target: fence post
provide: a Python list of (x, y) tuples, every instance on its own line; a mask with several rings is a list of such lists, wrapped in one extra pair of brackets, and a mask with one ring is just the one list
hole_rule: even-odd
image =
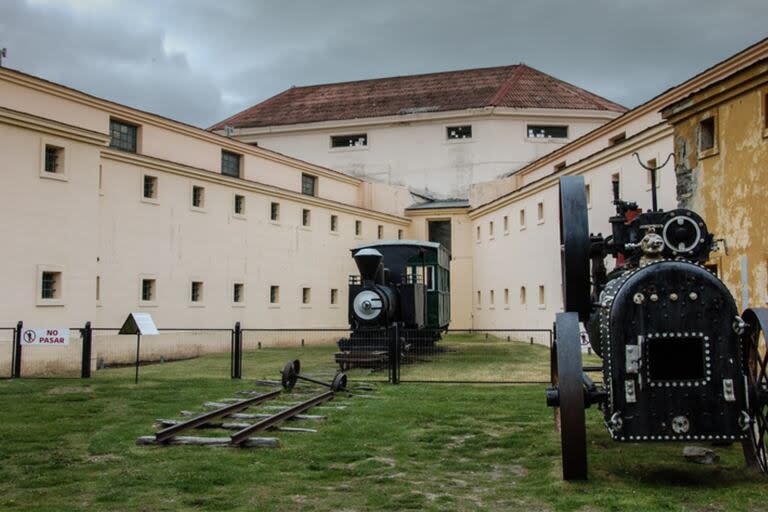
[(389, 382), (392, 384), (399, 384), (400, 364), (400, 331), (398, 322), (394, 322), (388, 327), (389, 343), (389, 353), (388, 357), (389, 361)]
[(21, 376), (22, 348), (21, 343), (22, 332), (23, 326), (23, 321), (18, 321), (16, 329), (14, 339), (13, 359), (12, 378), (20, 378)]
[(234, 351), (233, 372), (232, 379), (242, 379), (242, 332), (239, 320), (235, 325), (234, 334)]
[(401, 323), (395, 323), (395, 350), (396, 352), (395, 357), (397, 362), (396, 366), (395, 379), (395, 384), (400, 384), (401, 357), (402, 353), (401, 348), (401, 334), (400, 329)]
[(388, 380), (390, 384), (395, 384), (395, 368), (396, 364), (395, 355), (395, 334), (394, 323), (386, 326), (386, 332), (388, 340), (388, 355), (387, 359), (388, 367)]
[(82, 345), (81, 377), (83, 379), (91, 377), (91, 366), (92, 344), (92, 329), (91, 322), (87, 321), (83, 329), (81, 329)]

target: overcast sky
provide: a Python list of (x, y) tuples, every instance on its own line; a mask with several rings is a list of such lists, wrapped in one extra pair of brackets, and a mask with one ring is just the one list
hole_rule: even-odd
[(632, 108), (636, 105), (768, 35), (768, 0), (644, 0), (565, 1), (399, 0), (281, 0), (267, 1), (245, 0), (0, 0), (0, 46), (9, 48), (4, 65), (128, 105), (205, 127), (292, 86), (476, 67), (524, 63)]

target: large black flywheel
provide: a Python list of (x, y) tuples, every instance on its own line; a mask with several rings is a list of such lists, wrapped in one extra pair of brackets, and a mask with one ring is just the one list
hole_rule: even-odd
[(560, 231), (563, 298), (565, 311), (578, 313), (579, 319), (583, 322), (587, 322), (591, 310), (590, 267), (590, 247), (591, 241), (588, 224), (588, 213), (586, 191), (583, 176), (565, 176), (560, 178), (559, 186), (560, 204)]
[(587, 465), (584, 386), (582, 377), (583, 371), (579, 323), (578, 314), (570, 312), (556, 314), (556, 339), (551, 351), (551, 377), (552, 387), (548, 392), (548, 403), (555, 407), (555, 424), (560, 432), (561, 440), (563, 475), (564, 480), (583, 480), (587, 478)]
[(754, 308), (745, 311), (742, 318), (747, 325), (745, 331), (742, 336), (745, 371), (747, 378), (749, 408), (748, 412), (751, 422), (749, 426), (749, 437), (743, 443), (745, 458), (747, 465), (768, 474), (768, 452), (766, 445), (768, 438), (768, 377), (767, 373), (768, 359), (768, 348), (766, 344), (766, 336), (768, 332), (768, 308)]

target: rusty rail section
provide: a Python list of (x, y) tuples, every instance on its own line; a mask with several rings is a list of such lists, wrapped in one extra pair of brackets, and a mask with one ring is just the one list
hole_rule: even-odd
[(307, 400), (296, 405), (246, 427), (241, 430), (234, 433), (230, 436), (230, 441), (232, 445), (241, 445), (246, 442), (251, 435), (266, 430), (279, 424), (315, 406), (330, 400), (334, 398), (336, 392), (328, 391)]
[(164, 443), (169, 441), (182, 432), (198, 427), (218, 418), (241, 411), (251, 406), (276, 398), (280, 394), (280, 390), (276, 390), (237, 402), (200, 415), (161, 430), (155, 433), (155, 441), (159, 443)]

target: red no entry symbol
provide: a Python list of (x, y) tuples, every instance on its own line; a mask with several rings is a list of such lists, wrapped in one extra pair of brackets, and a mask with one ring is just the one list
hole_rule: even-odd
[(28, 343), (32, 343), (36, 340), (36, 335), (34, 331), (32, 330), (28, 330), (24, 332), (23, 337), (25, 342)]

